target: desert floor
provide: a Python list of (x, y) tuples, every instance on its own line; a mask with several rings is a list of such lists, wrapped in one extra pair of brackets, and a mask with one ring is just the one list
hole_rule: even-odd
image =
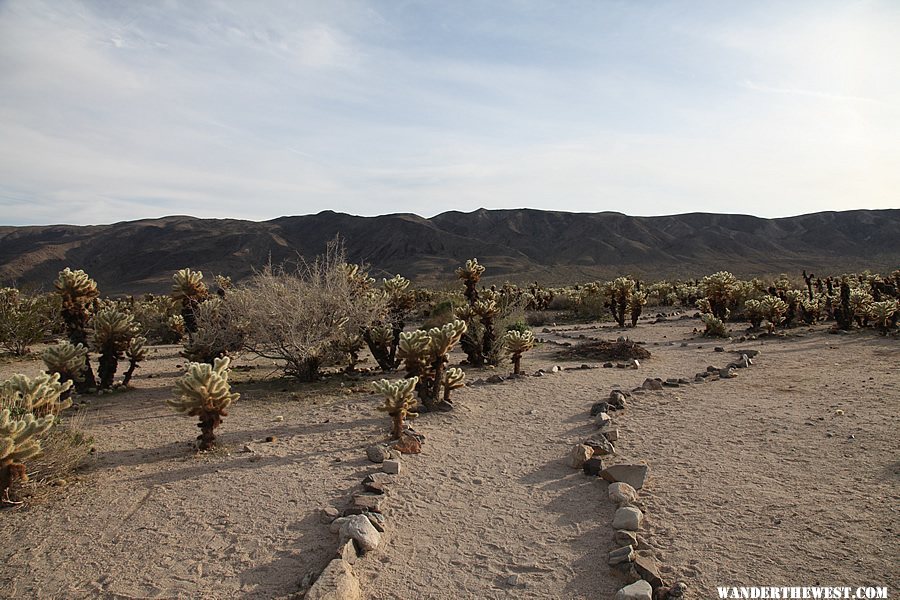
[[(743, 342), (706, 339), (693, 333), (698, 319), (675, 319), (624, 331), (606, 324), (549, 327), (545, 342), (522, 359), (528, 373), (558, 365), (573, 369), (458, 390), (451, 413), (426, 414), (411, 424), (427, 438), (421, 454), (403, 458), (403, 472), (388, 495), (386, 544), (356, 564), (366, 598), (610, 598), (627, 580), (605, 562), (614, 545), (606, 483), (565, 465), (570, 448), (595, 431), (589, 408), (616, 387), (630, 390), (649, 378), (689, 377), (711, 365), (725, 366), (741, 347), (760, 350), (754, 365), (729, 379), (633, 395), (625, 410), (611, 414), (621, 433), (616, 455), (603, 463), (647, 462), (652, 471), (640, 498), (646, 517), (642, 536), (670, 581), (685, 581), (691, 598), (714, 598), (716, 585), (879, 585), (898, 590), (900, 569), (900, 341), (868, 331), (832, 336), (825, 327), (791, 329), (787, 335)], [(163, 404), (186, 363), (175, 346), (156, 347), (133, 379), (134, 390), (91, 398), (78, 414), (96, 449), (75, 476), (17, 507), (0, 510), (1, 596), (13, 598), (290, 598), (332, 558), (338, 539), (319, 518), (322, 506), (345, 507), (364, 476), (378, 468), (365, 457), (366, 446), (387, 439), (388, 423), (367, 383), (381, 376), (335, 377), (314, 385), (275, 379), (270, 366), (240, 359), (232, 377), (241, 396), (219, 431), (220, 449), (199, 455), (193, 448), (194, 419), (178, 416)], [(638, 369), (576, 369), (587, 360), (560, 361), (558, 343), (580, 343), (579, 336), (608, 339), (627, 334), (653, 353)], [(0, 376), (38, 373), (39, 361), (3, 361)], [(469, 382), (509, 371), (508, 363), (493, 371), (468, 369)]]

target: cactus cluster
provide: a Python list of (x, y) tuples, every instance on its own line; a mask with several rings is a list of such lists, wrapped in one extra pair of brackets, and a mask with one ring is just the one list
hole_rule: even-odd
[(626, 327), (626, 316), (630, 316), (632, 326), (636, 326), (637, 321), (646, 302), (646, 295), (640, 289), (640, 283), (627, 277), (619, 277), (605, 284), (603, 290), (607, 299), (606, 304), (620, 327)]
[(535, 341), (533, 333), (529, 330), (522, 331), (514, 330), (510, 330), (505, 335), (503, 339), (503, 344), (505, 351), (511, 355), (514, 370), (514, 374), (520, 374), (521, 360), (522, 354), (530, 350), (534, 347)]
[(10, 486), (17, 481), (27, 481), (27, 473), (24, 461), (37, 456), (41, 453), (41, 449), (39, 436), (48, 430), (54, 424), (54, 417), (50, 415), (43, 417), (36, 417), (30, 413), (26, 413), (20, 419), (12, 417), (9, 408), (2, 408), (0, 412), (0, 493), (4, 502), (10, 502), (9, 495)]
[(93, 350), (100, 353), (98, 373), (99, 377), (99, 388), (108, 389), (112, 387), (119, 360), (123, 357), (124, 352), (131, 346), (132, 341), (137, 335), (137, 328), (132, 315), (122, 312), (115, 308), (106, 308), (98, 311), (92, 321), (93, 331), (92, 342)]
[(459, 342), (468, 327), (463, 320), (456, 320), (439, 328), (401, 333), (398, 354), (404, 364), (407, 378), (417, 378), (416, 390), (425, 409), (430, 410), (435, 408), (448, 409), (452, 407), (449, 397), (449, 391), (455, 387), (460, 387), (464, 375), (461, 370), (455, 370), (452, 379), (445, 378), (445, 367), (449, 360), (449, 353), (455, 344)]
[(73, 344), (67, 341), (63, 341), (46, 349), (41, 356), (48, 374), (58, 374), (63, 382), (70, 381), (74, 383), (76, 389), (80, 392), (87, 391), (80, 387), (84, 382), (85, 365), (88, 359), (88, 351), (83, 344)]
[(364, 329), (363, 338), (376, 361), (381, 369), (386, 372), (392, 371), (398, 367), (400, 362), (396, 355), (401, 333), (405, 326), (405, 322), (415, 305), (415, 293), (409, 290), (410, 281), (398, 274), (389, 279), (383, 278), (381, 291), (387, 302), (387, 321)]
[(405, 420), (419, 416), (415, 409), (416, 404), (415, 395), (416, 387), (419, 381), (417, 376), (411, 378), (392, 381), (383, 379), (372, 384), (373, 390), (384, 397), (384, 404), (377, 409), (388, 413), (392, 420), (391, 439), (399, 439), (405, 427)]
[(209, 291), (203, 280), (203, 272), (184, 268), (174, 274), (171, 295), (172, 299), (180, 303), (182, 308), (181, 312), (187, 332), (192, 334), (197, 331), (197, 324), (195, 313), (199, 305), (209, 298)]
[(468, 304), (456, 310), (456, 317), (466, 323), (466, 329), (460, 343), (469, 363), (474, 366), (481, 366), (485, 364), (497, 365), (499, 360), (495, 322), (501, 311), (498, 304), (499, 294), (493, 290), (483, 290), (480, 294), (478, 284), (486, 268), (479, 264), (477, 258), (466, 260), (466, 264), (455, 271), (457, 276), (465, 285), (464, 296)]
[(59, 374), (53, 374), (41, 374), (32, 379), (25, 375), (17, 374), (0, 384), (0, 404), (12, 411), (14, 415), (30, 413), (36, 417), (55, 416), (72, 404), (68, 397), (73, 384), (69, 381), (61, 382)]
[(228, 377), (229, 357), (216, 358), (212, 366), (206, 363), (191, 363), (186, 374), (176, 382), (175, 398), (167, 400), (167, 404), (177, 412), (190, 416), (199, 416), (198, 426), (202, 432), (197, 438), (200, 450), (209, 449), (214, 444), (215, 438), (214, 430), (221, 424), (222, 417), (227, 416), (227, 408), (239, 398), (240, 394), (231, 392)]
[[(92, 279), (82, 270), (72, 270), (68, 267), (60, 272), (54, 286), (62, 301), (61, 313), (66, 329), (67, 335), (72, 344), (79, 344), (88, 345), (88, 327), (92, 313), (91, 306), (99, 296), (99, 292), (96, 282)], [(85, 367), (81, 377), (83, 389), (92, 389), (96, 387), (96, 382), (89, 358), (85, 362)]]

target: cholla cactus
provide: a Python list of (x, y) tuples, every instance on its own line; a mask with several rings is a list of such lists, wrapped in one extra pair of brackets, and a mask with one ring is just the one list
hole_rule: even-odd
[(222, 299), (213, 297), (199, 305), (195, 314), (197, 329), (185, 343), (185, 350), (180, 354), (193, 362), (204, 362), (212, 365), (216, 358), (224, 356), (241, 348), (244, 342), (244, 330), (240, 324), (232, 322), (227, 316), (222, 314)]
[(869, 292), (860, 288), (853, 288), (850, 293), (849, 303), (853, 316), (859, 327), (863, 327), (868, 320), (870, 311), (874, 300)]
[[(466, 323), (460, 320), (456, 320), (439, 328), (433, 328), (427, 331), (420, 330), (401, 333), (398, 354), (404, 362), (408, 378), (417, 377), (418, 383), (416, 387), (420, 398), (426, 409), (431, 409), (437, 404), (444, 381), (443, 377), (445, 365), (449, 362), (449, 353), (454, 345), (458, 342), (467, 329)], [(450, 409), (449, 394), (445, 389), (444, 399), (445, 403), (441, 408)]]
[(98, 374), (100, 379), (99, 384), (100, 389), (108, 389), (112, 387), (119, 360), (137, 333), (137, 327), (132, 316), (113, 308), (99, 310), (93, 320), (93, 349), (100, 353)]
[(710, 306), (710, 312), (716, 317), (720, 319), (727, 319), (727, 311), (737, 283), (737, 278), (729, 272), (725, 271), (721, 271), (705, 277), (700, 282), (700, 288), (708, 301)]
[(0, 493), (3, 501), (9, 502), (9, 488), (16, 480), (27, 481), (27, 474), (24, 461), (37, 456), (41, 453), (40, 441), (37, 437), (49, 429), (54, 424), (54, 416), (50, 415), (38, 418), (31, 413), (24, 414), (21, 419), (12, 418), (9, 408), (3, 408), (0, 412)]
[(15, 414), (30, 413), (37, 417), (49, 416), (54, 417), (60, 412), (71, 405), (68, 394), (73, 385), (71, 381), (61, 382), (59, 374), (40, 374), (33, 379), (21, 374), (17, 374), (0, 384), (0, 406), (8, 408)]
[(812, 300), (804, 298), (799, 302), (799, 312), (803, 322), (811, 325), (817, 322), (822, 316), (825, 305), (825, 297), (821, 296)]
[(744, 307), (744, 315), (751, 324), (752, 329), (757, 330), (761, 327), (762, 322), (765, 317), (761, 300), (751, 299), (745, 302)]
[(705, 326), (704, 336), (712, 337), (728, 337), (728, 332), (722, 320), (709, 313), (701, 313), (701, 319)]
[(637, 290), (637, 282), (626, 277), (619, 277), (607, 283), (606, 283), (603, 289), (607, 300), (607, 304), (615, 319), (620, 327), (625, 327), (626, 311), (628, 311), (633, 297)]
[(443, 390), (443, 402), (450, 403), (450, 391), (464, 387), (465, 373), (462, 369), (455, 367), (451, 367), (445, 371), (442, 378)]
[(383, 395), (385, 399), (384, 404), (377, 409), (387, 413), (392, 418), (391, 439), (399, 439), (405, 427), (405, 419), (418, 417), (418, 413), (414, 412), (415, 404), (414, 392), (418, 383), (418, 376), (407, 379), (402, 379), (391, 382), (385, 378), (372, 384), (374, 391)]
[(401, 333), (405, 326), (405, 321), (415, 304), (415, 294), (408, 290), (410, 281), (398, 274), (391, 278), (382, 280), (382, 292), (387, 300), (387, 310), (390, 322), (377, 325), (367, 328), (363, 333), (363, 337), (377, 363), (382, 370), (386, 372), (392, 371), (398, 367), (400, 362), (396, 355)]
[(49, 374), (58, 373), (62, 382), (71, 381), (79, 391), (86, 391), (79, 388), (84, 382), (84, 372), (88, 354), (87, 349), (81, 344), (75, 345), (69, 342), (65, 341), (54, 346), (48, 347), (41, 355)]
[(900, 301), (891, 299), (873, 303), (870, 305), (868, 314), (873, 323), (882, 333), (886, 333), (897, 321), (897, 315), (900, 314)]
[(185, 327), (189, 333), (194, 333), (197, 328), (195, 313), (198, 306), (209, 298), (208, 288), (203, 281), (203, 273), (199, 271), (193, 271), (188, 268), (177, 271), (173, 276), (173, 281), (171, 297), (183, 305), (181, 313), (185, 323)]
[(523, 332), (516, 330), (510, 330), (505, 335), (503, 341), (504, 350), (511, 355), (514, 368), (514, 374), (519, 374), (521, 359), (523, 353), (532, 349), (535, 342), (533, 333), (529, 330)]
[(486, 268), (479, 264), (477, 258), (473, 258), (466, 261), (465, 266), (457, 269), (456, 274), (459, 279), (463, 280), (466, 289), (465, 294), (466, 299), (472, 304), (478, 299), (478, 295), (477, 286)]
[(631, 322), (632, 327), (636, 327), (639, 318), (642, 312), (643, 306), (647, 305), (647, 294), (640, 291), (635, 291), (629, 299), (628, 302), (628, 310), (630, 314)]
[(128, 346), (125, 350), (125, 355), (129, 362), (129, 366), (124, 375), (122, 385), (128, 386), (135, 370), (138, 366), (138, 363), (146, 359), (146, 338), (139, 336), (134, 336), (129, 342)]
[(760, 302), (760, 307), (764, 316), (769, 322), (768, 328), (770, 332), (774, 331), (775, 327), (781, 325), (788, 310), (788, 304), (779, 298), (774, 296), (765, 296)]
[(167, 399), (167, 404), (178, 412), (186, 415), (199, 417), (201, 433), (198, 437), (198, 447), (202, 450), (209, 449), (215, 442), (214, 429), (221, 424), (222, 417), (227, 416), (227, 408), (239, 398), (240, 394), (231, 392), (228, 377), (229, 357), (216, 358), (214, 366), (204, 363), (191, 363), (187, 373), (176, 382), (175, 399)]
[(62, 316), (65, 322), (68, 336), (73, 344), (87, 344), (87, 325), (90, 317), (89, 306), (99, 295), (97, 284), (82, 270), (72, 270), (67, 267), (60, 272), (54, 286), (62, 299)]

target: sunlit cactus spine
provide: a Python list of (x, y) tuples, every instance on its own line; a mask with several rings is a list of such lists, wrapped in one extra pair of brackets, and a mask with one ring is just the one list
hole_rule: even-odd
[(227, 408), (239, 398), (240, 394), (231, 392), (228, 378), (230, 358), (224, 357), (215, 359), (214, 365), (203, 363), (191, 363), (187, 372), (176, 383), (175, 398), (167, 400), (167, 404), (176, 411), (185, 415), (199, 417), (198, 426), (202, 433), (197, 437), (199, 450), (208, 450), (215, 442), (214, 430), (221, 424), (222, 417), (227, 416)]
[(137, 330), (133, 317), (114, 308), (109, 308), (98, 311), (93, 320), (93, 349), (100, 354), (98, 372), (100, 389), (108, 389), (112, 387), (119, 361), (128, 347), (132, 339), (136, 336)]
[(27, 413), (18, 418), (12, 417), (10, 409), (5, 408), (0, 411), (0, 495), (4, 502), (11, 502), (9, 495), (10, 486), (17, 481), (28, 481), (27, 472), (24, 462), (41, 454), (41, 450), (39, 436), (47, 431), (53, 424), (55, 419), (53, 415), (38, 417), (31, 413)]
[(383, 379), (372, 384), (375, 392), (381, 394), (384, 398), (384, 404), (377, 409), (388, 413), (392, 420), (391, 439), (399, 439), (405, 428), (405, 420), (419, 416), (415, 409), (416, 405), (415, 394), (416, 387), (419, 382), (418, 376), (407, 379), (401, 379), (393, 381)]
[(897, 325), (897, 319), (900, 314), (900, 301), (892, 299), (874, 302), (869, 306), (869, 316), (875, 327), (884, 334)]
[(68, 397), (73, 384), (69, 381), (61, 382), (59, 373), (41, 374), (33, 379), (23, 374), (17, 374), (0, 384), (0, 405), (12, 410), (14, 414), (29, 413), (37, 417), (49, 416), (54, 417), (71, 405), (71, 401)]
[[(637, 282), (626, 277), (619, 277), (604, 285), (604, 292), (607, 298), (607, 304), (615, 320), (620, 327), (626, 327), (626, 315), (630, 309), (632, 299), (637, 290)], [(640, 309), (638, 308), (638, 317), (640, 313)]]
[(850, 293), (849, 304), (853, 317), (856, 322), (858, 327), (863, 327), (868, 324), (870, 310), (873, 303), (873, 298), (866, 290), (859, 288), (853, 288)]
[(85, 380), (84, 375), (85, 367), (88, 357), (88, 351), (83, 344), (73, 344), (67, 341), (63, 341), (54, 346), (48, 347), (41, 355), (48, 374), (58, 374), (62, 382), (72, 381), (76, 390), (83, 393), (87, 391), (84, 387)]
[(193, 334), (197, 329), (195, 311), (200, 304), (209, 298), (209, 291), (203, 280), (203, 273), (186, 268), (178, 271), (173, 275), (173, 281), (171, 297), (182, 304), (182, 315), (187, 332)]
[[(73, 344), (88, 345), (88, 327), (91, 316), (91, 305), (99, 296), (99, 291), (96, 283), (82, 270), (72, 270), (67, 267), (59, 273), (54, 286), (62, 301), (61, 314), (66, 328), (67, 336)], [(94, 372), (87, 356), (81, 384), (84, 390), (90, 390), (96, 387)]]
[(635, 328), (642, 312), (643, 308), (647, 303), (647, 294), (639, 290), (635, 290), (628, 300), (628, 310), (630, 314), (631, 324)]
[(128, 386), (136, 368), (140, 362), (146, 359), (146, 338), (139, 336), (133, 336), (130, 341), (124, 353), (129, 362), (129, 365), (123, 376), (122, 385)]
[(728, 331), (722, 320), (710, 313), (701, 313), (701, 321), (704, 323), (705, 327), (704, 335), (710, 337), (728, 337)]
[(534, 347), (535, 341), (533, 333), (529, 330), (524, 331), (510, 330), (505, 335), (503, 339), (503, 343), (505, 351), (510, 354), (513, 365), (513, 370), (514, 374), (520, 374), (521, 360), (523, 354)]
[(788, 289), (780, 294), (781, 299), (786, 303), (787, 307), (784, 318), (784, 326), (789, 327), (793, 325), (796, 318), (801, 311), (801, 304), (804, 299), (804, 295), (800, 290)]
[(410, 281), (398, 274), (393, 277), (383, 279), (381, 291), (387, 300), (387, 307), (388, 317), (387, 322), (366, 329), (363, 333), (363, 337), (377, 363), (383, 371), (388, 372), (395, 370), (401, 362), (397, 357), (397, 350), (401, 333), (405, 326), (405, 321), (415, 305), (415, 294), (409, 290)]
[(750, 299), (745, 302), (744, 307), (744, 315), (750, 323), (753, 330), (758, 330), (761, 326), (762, 322), (765, 318), (765, 316), (761, 301), (756, 299)]

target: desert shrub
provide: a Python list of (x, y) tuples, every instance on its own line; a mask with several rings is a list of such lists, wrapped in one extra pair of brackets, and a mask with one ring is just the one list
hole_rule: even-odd
[(576, 313), (580, 316), (592, 319), (600, 319), (606, 314), (609, 304), (609, 299), (607, 293), (607, 289), (599, 282), (592, 282), (583, 286), (579, 291)]
[(415, 410), (416, 401), (414, 392), (419, 380), (416, 376), (408, 379), (402, 379), (391, 382), (385, 379), (372, 383), (373, 390), (384, 397), (384, 404), (377, 409), (388, 413), (392, 420), (391, 439), (399, 439), (405, 427), (405, 419), (417, 418), (418, 414)]
[(718, 337), (727, 338), (729, 334), (722, 320), (710, 313), (701, 313), (701, 319), (705, 326), (704, 335), (710, 337)]
[(503, 346), (505, 351), (510, 354), (514, 369), (514, 374), (519, 374), (522, 354), (530, 350), (534, 347), (535, 340), (532, 332), (527, 329), (523, 331), (514, 329), (510, 329), (504, 336), (503, 341)]
[(176, 383), (175, 398), (167, 400), (167, 404), (177, 412), (190, 416), (200, 417), (198, 425), (202, 433), (197, 437), (199, 450), (208, 450), (215, 442), (214, 430), (221, 424), (222, 417), (227, 416), (227, 408), (239, 398), (241, 394), (231, 392), (228, 380), (230, 357), (216, 358), (213, 365), (202, 363), (191, 363), (187, 371)]
[(445, 369), (449, 359), (449, 354), (455, 344), (459, 342), (466, 332), (467, 326), (463, 320), (457, 320), (442, 327), (401, 333), (398, 356), (403, 362), (407, 378), (417, 378), (416, 391), (426, 410), (435, 409), (448, 410), (453, 407), (450, 401), (450, 391), (462, 385), (464, 374), (461, 369)]
[(237, 308), (233, 307), (235, 299), (229, 298), (230, 305), (226, 306), (222, 298), (213, 297), (198, 305), (193, 314), (197, 330), (188, 336), (181, 354), (190, 361), (212, 364), (216, 359), (241, 350), (244, 346), (246, 335), (246, 320)]
[(318, 379), (320, 368), (342, 359), (339, 344), (349, 334), (357, 334), (385, 318), (386, 300), (384, 295), (347, 274), (343, 248), (338, 242), (329, 243), (325, 254), (310, 263), (304, 262), (297, 271), (289, 272), (281, 268), (266, 268), (230, 291), (222, 301), (221, 311), (226, 321), (242, 332), (244, 349), (258, 356), (278, 361), (279, 366), (285, 374), (306, 381)]
[(132, 314), (140, 330), (140, 334), (153, 344), (175, 344), (180, 343), (185, 333), (184, 319), (180, 312), (182, 306), (169, 296), (159, 296), (147, 295), (133, 303)]
[(0, 347), (17, 356), (23, 356), (29, 352), (30, 346), (43, 340), (50, 331), (52, 326), (51, 307), (45, 296), (28, 296), (14, 288), (1, 288), (0, 293)]

